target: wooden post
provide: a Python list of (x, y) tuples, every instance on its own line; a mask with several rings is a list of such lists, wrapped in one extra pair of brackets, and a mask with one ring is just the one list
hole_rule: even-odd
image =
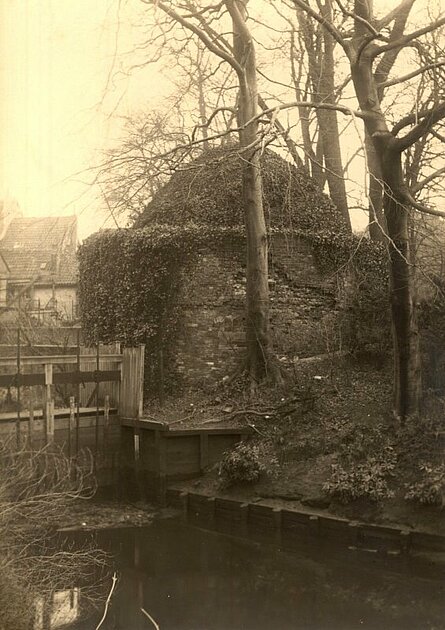
[(138, 376), (137, 374), (138, 379), (137, 383), (138, 387), (138, 392), (137, 390), (138, 398), (138, 404), (137, 417), (141, 418), (143, 414), (143, 406), (144, 384), (144, 374), (145, 352), (145, 345), (140, 345), (138, 348), (139, 357)]
[(104, 433), (103, 438), (104, 450), (105, 454), (108, 448), (109, 426), (110, 399), (109, 395), (106, 395), (104, 401)]
[(188, 494), (186, 491), (182, 491), (180, 494), (181, 511), (182, 515), (182, 519), (186, 522), (188, 521), (188, 498), (189, 500)]
[(142, 416), (143, 408), (144, 363), (145, 346), (142, 345), (137, 348), (124, 348), (122, 356), (122, 372), (119, 401), (119, 413), (121, 418), (135, 419)]
[(16, 429), (16, 433), (17, 449), (20, 449), (21, 441), (21, 413), (20, 415), (21, 398), (21, 347), (20, 328), (18, 328), (17, 333), (17, 410)]
[(276, 545), (280, 548), (282, 544), (282, 513), (281, 508), (273, 508), (274, 530), (274, 541)]
[(161, 431), (155, 431), (155, 448), (157, 455), (157, 476), (158, 488), (157, 490), (159, 503), (164, 506), (166, 505), (167, 475), (167, 439), (163, 437)]
[(80, 435), (79, 437), (80, 429), (80, 369), (81, 368), (80, 361), (80, 331), (78, 328), (77, 333), (77, 371), (78, 375), (77, 392), (77, 399), (76, 422), (76, 444), (75, 448), (76, 454), (77, 459), (79, 452), (79, 445)]
[(164, 392), (164, 357), (162, 345), (159, 349), (158, 359), (159, 361), (159, 401), (161, 408), (164, 404), (164, 397), (165, 399)]
[(98, 374), (100, 367), (100, 345), (98, 340), (96, 350), (96, 405), (95, 428), (95, 451), (94, 464), (96, 468), (98, 455), (99, 445), (99, 378)]
[(34, 449), (33, 448), (33, 443), (34, 421), (34, 414), (33, 403), (31, 402), (29, 406), (28, 417), (28, 441), (30, 450)]
[(75, 399), (72, 395), (69, 399), (69, 404), (70, 408), (69, 411), (68, 434), (68, 447), (69, 457), (71, 460), (72, 454), (72, 432), (74, 427), (75, 421)]
[(240, 517), (239, 532), (242, 537), (247, 537), (249, 532), (249, 503), (244, 503), (239, 506)]
[(215, 529), (215, 497), (210, 497), (207, 499), (208, 509), (208, 526), (209, 524), (210, 529)]
[(51, 444), (54, 440), (54, 402), (52, 399), (53, 370), (53, 364), (44, 364), (45, 374), (45, 415), (46, 437), (46, 442)]
[(208, 433), (204, 432), (200, 432), (200, 468), (201, 474), (209, 464), (208, 447)]

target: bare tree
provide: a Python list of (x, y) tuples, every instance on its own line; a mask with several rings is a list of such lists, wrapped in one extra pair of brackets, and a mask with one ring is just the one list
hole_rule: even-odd
[[(305, 12), (297, 9), (298, 21), (306, 54), (308, 58), (308, 76), (310, 81), (313, 101), (334, 104), (336, 100), (337, 92), (334, 79), (335, 67), (334, 50), (336, 43), (330, 32), (324, 28)], [(336, 109), (326, 109), (318, 108), (316, 112), (319, 130), (318, 141), (324, 160), (324, 169), (323, 174), (327, 181), (331, 198), (343, 216), (350, 229), (351, 225), (348, 206), (341, 151), (339, 128)], [(332, 21), (333, 12), (331, 0), (327, 0), (324, 4), (319, 3), (320, 7), (320, 13), (325, 21)]]
[[(106, 554), (90, 545), (76, 548), (68, 547), (63, 548), (57, 538), (57, 528), (66, 516), (68, 507), (75, 499), (91, 497), (94, 481), (90, 457), (76, 463), (66, 458), (60, 450), (44, 448), (34, 452), (25, 445), (18, 449), (14, 448), (8, 441), (0, 441), (0, 602), (2, 614), (1, 628), (33, 628), (36, 600), (49, 601), (55, 590), (70, 588), (86, 578), (91, 581), (97, 570), (106, 567)], [(84, 595), (94, 597), (99, 596), (99, 581)]]
[[(394, 61), (406, 47), (415, 45), (422, 36), (439, 28), (445, 21), (444, 17), (432, 20), (425, 26), (405, 35), (405, 26), (415, 0), (404, 0), (384, 17), (377, 20), (374, 14), (371, 0), (355, 0), (352, 9), (337, 0), (337, 4), (343, 16), (349, 18), (351, 25), (349, 32), (340, 31), (334, 22), (304, 0), (293, 0), (296, 9), (304, 11), (323, 26), (342, 48), (349, 62), (353, 85), (367, 133), (371, 139), (384, 189), (383, 206), (387, 226), (386, 235), (388, 244), (391, 304), (394, 346), (394, 413), (402, 422), (410, 415), (416, 415), (420, 409), (421, 371), (415, 299), (414, 267), (409, 236), (409, 217), (412, 207), (424, 212), (440, 213), (424, 207), (414, 200), (403, 176), (402, 159), (406, 151), (420, 139), (434, 130), (434, 126), (445, 116), (445, 102), (440, 96), (427, 108), (412, 115), (401, 117), (391, 130), (388, 115), (381, 107), (381, 78), (385, 78), (388, 66), (392, 68)], [(404, 76), (398, 78), (399, 83), (404, 81)], [(403, 137), (399, 134), (408, 128)]]
[[(163, 12), (171, 19), (198, 38), (214, 54), (228, 63), (236, 74), (239, 88), (237, 116), (242, 163), (244, 212), (247, 248), (246, 277), (246, 319), (247, 369), (253, 384), (259, 383), (272, 370), (269, 324), (268, 250), (266, 227), (263, 209), (259, 135), (257, 69), (254, 42), (247, 25), (247, 0), (226, 0), (218, 5), (200, 9), (193, 2), (178, 3), (178, 11), (172, 8), (172, 4), (158, 1), (150, 3)], [(215, 17), (225, 7), (231, 19), (233, 34), (233, 45), (227, 42), (223, 33), (214, 30)], [(186, 14), (178, 12), (181, 8), (186, 10)]]

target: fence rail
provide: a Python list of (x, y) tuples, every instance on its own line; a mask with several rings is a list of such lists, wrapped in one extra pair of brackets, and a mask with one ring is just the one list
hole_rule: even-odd
[[(77, 355), (64, 354), (59, 355), (44, 355), (22, 356), (20, 359), (20, 365), (23, 367), (34, 365), (40, 365), (51, 364), (56, 365), (77, 364), (78, 360)], [(0, 367), (17, 367), (17, 357), (0, 357)], [(109, 361), (121, 363), (123, 359), (123, 354), (101, 354), (99, 358)], [(81, 347), (81, 352), (83, 351), (80, 358), (80, 363), (91, 362), (95, 358), (95, 354), (87, 354), (84, 350), (91, 350), (91, 348), (87, 348)]]
[[(0, 388), (7, 389), (7, 398), (15, 410), (0, 407), (0, 434), (3, 438), (15, 430), (17, 445), (23, 444), (24, 440), (29, 440), (39, 432), (44, 434), (44, 442), (49, 443), (54, 442), (54, 434), (58, 431), (58, 441), (66, 445), (69, 456), (78, 453), (82, 445), (81, 427), (94, 430), (94, 450), (96, 457), (102, 440), (103, 450), (107, 448), (110, 412), (119, 415), (125, 409), (125, 416), (139, 417), (142, 409), (144, 366), (144, 346), (121, 349), (119, 344), (104, 345), (99, 344), (94, 347), (80, 346), (79, 337), (77, 345), (59, 349), (59, 353), (49, 354), (38, 354), (40, 348), (47, 350), (49, 346), (33, 347), (21, 344), (20, 331), (17, 331), (16, 356), (0, 356)], [(80, 419), (86, 415), (91, 419), (87, 425)], [(91, 447), (91, 434), (87, 444)], [(60, 351), (68, 352), (72, 354), (61, 354)], [(38, 388), (36, 396), (34, 392), (33, 388)], [(15, 346), (7, 345), (11, 350)], [(66, 423), (66, 414), (70, 417)], [(16, 400), (12, 401), (14, 392)]]

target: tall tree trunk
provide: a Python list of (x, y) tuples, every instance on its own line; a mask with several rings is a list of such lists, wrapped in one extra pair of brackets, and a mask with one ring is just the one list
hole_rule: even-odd
[(246, 280), (246, 320), (247, 366), (253, 382), (257, 383), (265, 377), (270, 368), (269, 299), (268, 276), (268, 244), (262, 197), (262, 182), (258, 141), (258, 122), (254, 119), (258, 113), (258, 97), (254, 43), (246, 24), (246, 0), (228, 0), (226, 3), (232, 18), (234, 37), (234, 57), (243, 70), (239, 75), (240, 82), (238, 123), (241, 128), (239, 135), (242, 157), (243, 204), (244, 208), (247, 247)]
[(368, 187), (369, 215), (368, 222), (370, 238), (374, 241), (383, 241), (386, 230), (386, 225), (383, 210), (383, 187), (381, 171), (379, 162), (373, 142), (368, 132), (365, 130), (365, 148), (367, 161), (369, 182)]
[[(313, 99), (318, 102), (335, 103), (335, 84), (334, 39), (328, 31), (323, 29), (316, 31), (310, 18), (302, 11), (298, 11), (297, 14), (300, 26), (303, 32), (303, 37), (308, 58), (309, 73), (312, 85)], [(325, 174), (328, 185), (330, 196), (351, 231), (352, 231), (347, 199), (342, 160), (337, 114), (336, 110), (326, 110), (319, 108), (316, 113), (323, 150)], [(331, 0), (326, 0), (321, 9), (324, 19), (328, 22), (332, 21), (332, 11)]]
[(404, 202), (403, 192), (405, 185), (403, 178), (400, 153), (391, 149), (393, 137), (376, 135), (375, 140), (376, 150), (379, 157), (383, 181), (385, 188), (383, 203), (386, 221), (388, 241), (390, 293), (394, 347), (394, 414), (402, 423), (409, 416), (414, 416), (419, 413), (421, 394), (421, 368), (415, 284), (415, 261), (411, 249), (409, 226), (409, 211)]
[[(322, 138), (325, 170), (326, 178), (328, 185), (330, 197), (339, 211), (342, 215), (350, 231), (352, 230), (348, 207), (344, 177), (338, 128), (337, 113), (332, 110), (326, 110), (318, 109), (317, 114), (320, 134)], [(330, 102), (326, 98), (324, 102)]]
[(199, 116), (202, 133), (204, 141), (203, 142), (203, 150), (206, 151), (209, 149), (208, 133), (207, 118), (207, 110), (204, 89), (204, 80), (198, 64), (197, 68), (198, 78), (197, 82), (198, 92), (198, 96)]
[(420, 355), (416, 311), (414, 267), (410, 249), (408, 222), (408, 209), (406, 205), (405, 185), (401, 162), (401, 151), (394, 136), (389, 131), (384, 114), (381, 108), (378, 88), (373, 71), (373, 60), (372, 47), (368, 46), (369, 31), (366, 24), (373, 21), (371, 0), (355, 0), (354, 9), (357, 18), (355, 22), (354, 35), (349, 52), (352, 78), (356, 94), (361, 110), (366, 113), (365, 124), (367, 132), (374, 145), (376, 160), (379, 167), (384, 189), (383, 205), (387, 229), (387, 234), (392, 322), (394, 366), (394, 414), (402, 423), (410, 415), (417, 415), (420, 409), (421, 385)]

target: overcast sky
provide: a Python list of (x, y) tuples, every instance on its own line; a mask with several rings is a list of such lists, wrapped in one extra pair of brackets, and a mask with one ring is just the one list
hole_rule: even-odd
[[(158, 105), (172, 87), (153, 67), (126, 78), (119, 71), (120, 67), (129, 67), (125, 52), (132, 49), (136, 40), (134, 24), (138, 22), (136, 13), (143, 6), (136, 1), (114, 0), (0, 0), (0, 87), (2, 96), (0, 100), (0, 198), (16, 198), (26, 216), (70, 214), (76, 213), (79, 217), (80, 233), (82, 237), (102, 226), (106, 217), (98, 209), (100, 205), (92, 191), (86, 184), (92, 179), (87, 167), (96, 163), (103, 149), (113, 143), (121, 130), (119, 116)], [(427, 4), (427, 0), (419, 0), (416, 7)]]
[[(96, 199), (81, 182), (88, 182), (92, 175), (83, 171), (96, 162), (102, 149), (111, 143), (121, 128), (116, 116), (129, 113), (135, 106), (135, 85), (132, 79), (116, 78), (122, 52), (131, 47), (132, 35), (125, 6), (121, 7), (118, 21), (118, 0), (0, 0), (0, 41), (1, 131), (0, 196), (17, 199), (26, 216), (78, 214), (82, 236), (103, 224), (104, 216), (98, 216)], [(149, 83), (146, 75), (143, 84), (138, 76), (137, 107), (156, 103), (161, 94), (158, 80), (156, 92), (142, 85)]]

